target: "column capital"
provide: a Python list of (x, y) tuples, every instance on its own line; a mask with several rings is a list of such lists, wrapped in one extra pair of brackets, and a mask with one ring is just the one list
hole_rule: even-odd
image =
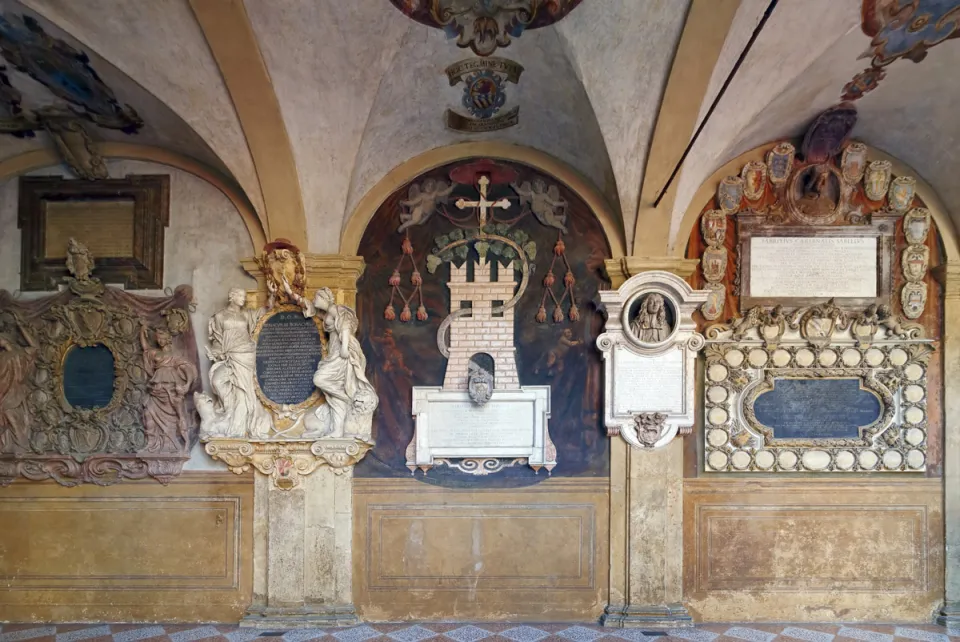
[[(356, 308), (357, 282), (364, 272), (365, 264), (362, 257), (354, 255), (303, 253), (306, 271), (306, 290), (309, 294), (322, 287), (329, 287), (334, 293), (337, 303)], [(248, 292), (249, 298), (257, 305), (263, 305), (266, 300), (266, 283), (265, 278), (255, 258), (249, 257), (241, 260), (242, 268), (258, 281), (256, 290)]]
[(630, 277), (646, 271), (659, 270), (670, 272), (684, 279), (689, 278), (696, 270), (700, 262), (700, 259), (688, 259), (669, 256), (655, 257), (647, 257), (631, 256), (605, 260), (604, 264), (606, 273), (611, 282), (613, 288), (617, 288)]

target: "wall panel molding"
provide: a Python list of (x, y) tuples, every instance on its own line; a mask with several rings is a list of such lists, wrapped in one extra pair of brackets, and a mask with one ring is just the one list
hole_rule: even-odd
[(743, 621), (761, 619), (769, 621), (926, 621), (943, 598), (943, 543), (942, 480), (917, 477), (893, 482), (883, 480), (789, 479), (744, 480), (735, 478), (686, 480), (684, 487), (684, 582), (689, 608), (699, 621)]
[(0, 610), (7, 621), (237, 621), (250, 603), (252, 574), (251, 558), (253, 499), (252, 478), (219, 472), (187, 472), (165, 487), (154, 481), (126, 482), (108, 487), (86, 486), (68, 489), (51, 482), (15, 482), (0, 494), (0, 521), (18, 526), (0, 533)]
[(373, 621), (439, 618), (589, 620), (599, 616), (607, 599), (608, 479), (551, 479), (535, 486), (513, 489), (452, 490), (409, 479), (354, 479), (354, 600), (361, 618)]

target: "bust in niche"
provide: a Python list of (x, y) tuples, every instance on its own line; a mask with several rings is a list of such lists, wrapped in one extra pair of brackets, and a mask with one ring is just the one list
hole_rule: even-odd
[(672, 311), (662, 294), (654, 292), (646, 295), (640, 299), (638, 309), (630, 324), (630, 329), (634, 336), (643, 343), (656, 344), (666, 341), (673, 331), (673, 316)]
[(839, 204), (840, 194), (840, 186), (836, 176), (826, 167), (817, 165), (803, 170), (797, 185), (798, 191), (796, 203), (799, 210), (806, 215), (816, 217), (826, 217), (833, 213)]

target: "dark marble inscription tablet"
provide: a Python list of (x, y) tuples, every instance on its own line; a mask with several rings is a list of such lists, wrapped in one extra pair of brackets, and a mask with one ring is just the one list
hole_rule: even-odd
[(265, 397), (278, 404), (298, 404), (307, 400), (314, 391), (313, 377), (322, 355), (322, 346), (319, 330), (314, 320), (297, 311), (282, 311), (266, 320), (262, 327), (257, 341), (256, 360), (257, 381)]
[(113, 397), (115, 376), (114, 367), (114, 355), (103, 343), (87, 347), (74, 346), (68, 351), (63, 366), (63, 385), (64, 395), (68, 403), (75, 408), (91, 409), (107, 406)]
[(861, 388), (861, 381), (855, 378), (833, 379), (793, 379), (783, 378), (775, 380), (774, 390), (761, 394), (754, 403), (755, 416), (760, 423), (773, 429), (774, 439), (806, 439), (859, 438), (861, 427), (870, 425), (879, 419), (882, 411), (880, 402), (877, 396)]

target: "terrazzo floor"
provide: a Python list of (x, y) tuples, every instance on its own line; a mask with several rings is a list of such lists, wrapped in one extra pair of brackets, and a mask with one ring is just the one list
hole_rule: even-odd
[(932, 625), (802, 624), (737, 624), (703, 625), (658, 634), (640, 629), (610, 629), (591, 624), (430, 623), (406, 624), (364, 624), (348, 628), (263, 631), (230, 625), (200, 624), (174, 625), (86, 624), (59, 624), (55, 625), (17, 624), (0, 625), (0, 642), (192, 642), (203, 641), (248, 642), (255, 639), (300, 642), (325, 639), (331, 642), (481, 642), (591, 642), (656, 640), (666, 642), (947, 642), (960, 639), (960, 631)]

